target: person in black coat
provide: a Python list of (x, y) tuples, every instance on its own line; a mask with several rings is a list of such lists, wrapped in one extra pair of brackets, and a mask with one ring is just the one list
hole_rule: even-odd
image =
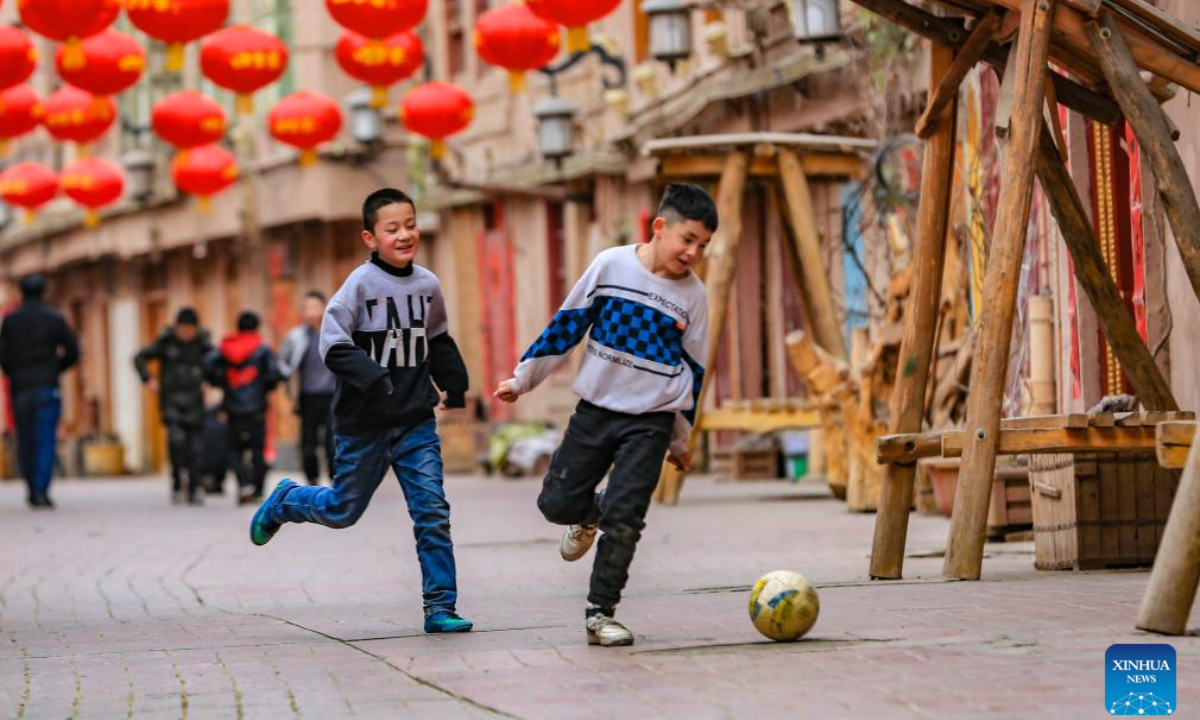
[[(159, 395), (161, 420), (167, 429), (172, 478), (172, 502), (179, 503), (186, 499), (191, 504), (201, 504), (204, 494), (199, 462), (203, 452), (202, 440), (206, 417), (203, 391), (205, 358), (213, 349), (207, 332), (199, 327), (198, 315), (194, 309), (186, 307), (179, 311), (174, 325), (165, 329), (155, 341), (141, 350), (134, 358), (134, 365), (143, 383)], [(159, 362), (159, 378), (153, 377), (150, 371), (151, 361)], [(183, 476), (187, 473), (186, 494)]]
[(224, 338), (219, 349), (210, 352), (206, 360), (206, 373), (209, 383), (223, 390), (222, 411), (228, 418), (229, 465), (235, 472), (239, 485), (239, 505), (262, 500), (266, 472), (265, 453), (266, 426), (265, 420), (269, 395), (282, 379), (275, 355), (263, 341), (258, 331), (260, 320), (254, 312), (243, 312), (237, 320), (237, 332)]
[(28, 486), (30, 506), (36, 509), (50, 509), (55, 507), (48, 494), (56, 455), (57, 430), (61, 411), (61, 396), (58, 384), (60, 374), (75, 365), (79, 359), (78, 341), (62, 315), (42, 301), (46, 285), (42, 275), (30, 275), (20, 281), (23, 304), (5, 318), (0, 329), (0, 367), (10, 380), (16, 427), (18, 464)]

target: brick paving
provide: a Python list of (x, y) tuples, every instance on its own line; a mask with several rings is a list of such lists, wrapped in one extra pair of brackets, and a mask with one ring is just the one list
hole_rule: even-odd
[[(589, 563), (564, 564), (557, 556), (557, 529), (543, 522), (534, 505), (537, 482), (455, 477), (447, 485), (454, 512), (462, 612), (477, 621), (470, 635), (430, 637), (421, 633), (419, 574), (399, 486), (386, 482), (361, 524), (345, 532), (288, 525), (267, 548), (253, 548), (245, 535), (251, 511), (221, 497), (202, 508), (169, 507), (165, 479), (56, 482), (57, 512), (29, 513), (20, 483), (0, 483), (0, 718), (64, 720), (361, 718), (575, 720), (681, 718), (1022, 718), (1045, 713), (1069, 719), (1103, 715), (1103, 651), (1114, 642), (1161, 642), (1131, 627), (1147, 576), (1146, 572), (1040, 573), (1032, 568), (1032, 544), (990, 545), (981, 583), (947, 583), (939, 577), (947, 522), (914, 516), (904, 582), (872, 583), (865, 577), (874, 516), (848, 514), (818, 486), (690, 480), (679, 507), (653, 509), (620, 616), (638, 635), (631, 649), (588, 648), (581, 627)], [(798, 569), (819, 585), (822, 617), (807, 640), (790, 645), (764, 642), (746, 618), (748, 587), (763, 571)], [(1200, 638), (1171, 639), (1178, 653), (1179, 703), (1183, 717), (1200, 717)]]

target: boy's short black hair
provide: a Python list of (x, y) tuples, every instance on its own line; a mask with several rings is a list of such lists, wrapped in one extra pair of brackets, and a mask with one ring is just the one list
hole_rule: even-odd
[(389, 205), (397, 203), (406, 203), (413, 207), (415, 213), (415, 202), (411, 197), (402, 191), (394, 188), (382, 188), (371, 193), (364, 201), (362, 209), (362, 217), (365, 231), (374, 233), (378, 217), (379, 210)]
[(239, 332), (254, 331), (260, 328), (260, 318), (256, 313), (249, 311), (245, 311), (238, 316), (237, 323), (237, 329)]
[(657, 216), (662, 217), (670, 223), (692, 220), (699, 222), (710, 232), (716, 232), (718, 225), (718, 212), (712, 196), (699, 186), (687, 184), (669, 184), (665, 189), (657, 211)]
[(24, 299), (41, 299), (45, 293), (46, 287), (46, 281), (44, 276), (35, 273), (22, 278), (19, 283), (19, 288)]
[(191, 307), (183, 307), (178, 312), (176, 318), (176, 325), (183, 325), (198, 326), (199, 322), (199, 318), (195, 309)]
[(325, 294), (318, 290), (314, 289), (307, 291), (304, 297), (307, 299), (311, 298), (319, 301), (323, 304), (327, 302)]

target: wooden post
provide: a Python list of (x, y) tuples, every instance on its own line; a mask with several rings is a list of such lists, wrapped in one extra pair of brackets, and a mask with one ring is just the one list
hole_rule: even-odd
[(1200, 443), (1194, 442), (1173, 501), (1136, 624), (1139, 629), (1174, 635), (1184, 634), (1200, 580)]
[(1111, 15), (1104, 11), (1096, 21), (1087, 24), (1087, 31), (1111, 91), (1125, 115), (1152, 170), (1187, 273), (1195, 294), (1200, 298), (1200, 208), (1183, 163), (1172, 140), (1170, 127), (1162, 110), (1145, 83)]
[(1053, 300), (1049, 297), (1034, 297), (1029, 300), (1030, 346), (1030, 397), (1029, 414), (1035, 416), (1052, 415), (1056, 410), (1056, 402), (1054, 376)]
[(954, 114), (946, 115), (946, 110), (957, 104), (958, 89), (967, 74), (981, 58), (990, 45), (993, 36), (1000, 23), (1001, 15), (995, 12), (990, 12), (982, 17), (949, 66), (939, 71), (940, 79), (931, 77), (931, 89), (927, 107), (915, 125), (915, 134), (922, 139), (929, 139), (943, 121), (954, 122)]
[(961, 465), (943, 574), (960, 579), (979, 579), (986, 536), (986, 522), (994, 473), (1001, 408), (1008, 364), (1021, 265), (1032, 197), (1034, 169), (1041, 129), (1049, 45), (1056, 0), (1022, 0), (1021, 27), (1017, 42), (1015, 105), (1012, 116), (996, 225), (987, 262), (975, 361), (972, 368), (966, 420), (969, 437)]
[(1037, 168), (1040, 184), (1055, 217), (1073, 262), (1075, 275), (1095, 311), (1105, 337), (1143, 404), (1150, 410), (1167, 411), (1179, 409), (1170, 387), (1159, 370), (1148, 348), (1143, 342), (1100, 253), (1086, 209), (1073, 181), (1059, 157), (1049, 129), (1043, 125)]
[[(948, 117), (939, 124), (928, 141), (924, 153), (917, 236), (912, 259), (913, 279), (905, 313), (896, 383), (892, 391), (890, 434), (920, 432), (934, 344), (943, 273), (952, 181), (954, 176), (955, 104), (950, 105)], [(870, 565), (870, 577), (877, 579), (901, 579), (916, 464), (888, 464), (882, 484)], [(949, 49), (932, 44), (931, 83), (945, 72), (950, 60)]]
[[(709, 343), (705, 365), (706, 375), (697, 403), (695, 418), (698, 427), (703, 410), (703, 403), (712, 379), (727, 318), (727, 311), (737, 267), (737, 257), (742, 235), (741, 217), (748, 167), (747, 155), (742, 152), (732, 152), (726, 158), (718, 186), (717, 199), (719, 226), (706, 252), (705, 273), (709, 303)], [(655, 498), (665, 504), (676, 504), (685, 475), (668, 464), (664, 464)], [(693, 429), (689, 442), (689, 450), (693, 450), (700, 432)]]
[(847, 357), (839, 320), (834, 307), (826, 264), (823, 257), (809, 185), (798, 158), (792, 150), (781, 150), (778, 156), (779, 170), (787, 204), (793, 239), (800, 262), (806, 296), (814, 322), (813, 333), (819, 345), (830, 354), (843, 359)]

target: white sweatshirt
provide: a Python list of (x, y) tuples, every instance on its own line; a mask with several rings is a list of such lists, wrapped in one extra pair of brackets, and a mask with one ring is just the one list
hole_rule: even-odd
[(576, 284), (555, 317), (522, 358), (509, 385), (517, 395), (530, 392), (567, 358), (585, 334), (590, 334), (573, 389), (579, 397), (611, 411), (635, 414), (666, 411), (677, 413), (671, 452), (677, 455), (686, 451), (705, 370), (701, 363), (706, 358), (708, 329), (707, 296), (703, 282), (693, 274), (676, 281), (651, 274), (637, 257), (636, 246), (622, 246), (601, 252)]

